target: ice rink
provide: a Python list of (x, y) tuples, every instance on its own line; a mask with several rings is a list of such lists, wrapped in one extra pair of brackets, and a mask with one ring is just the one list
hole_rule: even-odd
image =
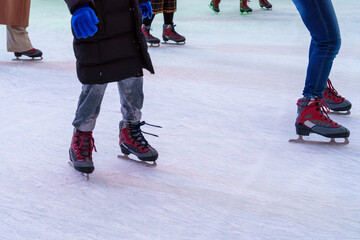
[[(273, 11), (261, 10), (256, 0), (249, 2), (254, 14), (240, 16), (238, 0), (222, 0), (220, 14), (216, 15), (208, 8), (209, 0), (179, 0), (175, 18), (176, 30), (187, 37), (186, 45), (163, 45), (149, 50), (157, 74), (145, 73), (143, 120), (152, 124), (161, 125), (162, 129), (143, 127), (144, 131), (158, 134), (160, 138), (144, 135), (159, 152), (158, 167), (152, 168), (119, 159), (118, 122), (121, 118), (119, 98), (116, 83), (109, 84), (94, 134), (97, 151), (93, 156), (96, 169), (88, 181), (68, 165), (68, 153), (73, 129), (72, 124), (81, 87), (76, 75), (70, 24), (71, 17), (64, 0), (32, 0), (32, 5), (29, 32), (33, 45), (44, 52), (44, 60), (39, 62), (12, 61), (14, 55), (6, 52), (6, 26), (0, 26), (0, 236), (1, 240), (211, 240), (360, 240), (360, 43), (360, 6), (357, 0), (332, 0), (338, 16), (342, 37), (342, 48), (334, 63), (331, 79), (338, 92), (353, 103), (352, 114), (348, 116), (330, 116), (336, 121), (351, 130), (350, 144), (345, 146), (331, 146), (288, 143), (289, 138), (295, 138), (296, 100), (301, 97), (307, 65), (310, 36), (291, 0), (272, 0)], [(154, 20), (152, 34), (161, 38), (163, 18), (160, 14)], [(327, 140), (311, 134), (309, 139)]]

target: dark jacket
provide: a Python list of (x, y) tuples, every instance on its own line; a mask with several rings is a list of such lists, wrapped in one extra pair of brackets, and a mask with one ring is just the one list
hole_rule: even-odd
[(154, 70), (147, 49), (147, 44), (141, 29), (142, 19), (138, 5), (147, 1), (145, 0), (65, 0), (72, 14), (77, 7), (83, 4), (89, 4), (94, 10), (99, 19), (100, 23), (97, 25), (99, 29), (97, 33), (92, 37), (81, 39), (74, 38), (74, 50), (77, 61), (77, 74), (81, 83), (86, 84), (100, 84), (122, 80), (131, 77), (136, 77), (143, 76), (142, 68), (144, 68), (154, 74)]

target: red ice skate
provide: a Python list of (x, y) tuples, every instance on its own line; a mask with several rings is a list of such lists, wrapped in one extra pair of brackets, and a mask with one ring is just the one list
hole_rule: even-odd
[(351, 102), (346, 99), (340, 95), (338, 93), (333, 86), (330, 80), (331, 79), (328, 79), (326, 87), (323, 93), (323, 96), (324, 100), (329, 107), (333, 112), (332, 113), (344, 115), (348, 115), (350, 114), (350, 110), (352, 106)]
[(94, 166), (92, 158), (92, 154), (93, 148), (96, 152), (96, 148), (94, 144), (94, 139), (92, 135), (92, 132), (84, 132), (77, 130), (76, 130), (73, 135), (72, 142), (69, 151), (69, 155), (71, 163), (72, 166), (78, 171), (85, 174), (89, 174), (93, 172), (94, 170)]
[(244, 12), (247, 13), (251, 13), (252, 11), (252, 10), (248, 5), (248, 0), (240, 0), (240, 11), (242, 15)]
[(33, 48), (34, 49), (28, 50), (30, 51), (20, 52), (14, 52), (14, 54), (16, 58), (15, 60), (23, 60), (25, 59), (21, 59), (19, 58), (23, 56), (23, 55), (32, 58), (29, 60), (40, 60), (44, 59), (42, 57), (43, 54), (41, 50)]
[(219, 13), (220, 12), (219, 5), (221, 1), (222, 0), (211, 0), (210, 5), (209, 3), (209, 7), (216, 13)]
[[(296, 121), (296, 131), (299, 136), (299, 138), (295, 140), (290, 140), (290, 142), (308, 142), (315, 143), (338, 144), (349, 144), (348, 138), (350, 134), (349, 130), (330, 119), (328, 115), (329, 111), (330, 111), (323, 99), (316, 97), (311, 99), (303, 98), (299, 99), (297, 103), (298, 109), (298, 117)], [(311, 133), (315, 133), (331, 139), (331, 142), (325, 142), (305, 141), (301, 136), (307, 136)], [(345, 138), (345, 141), (342, 143), (335, 142), (335, 138)]]
[[(146, 140), (143, 135), (140, 127), (146, 124), (151, 125), (144, 122), (136, 123), (125, 122), (127, 123), (124, 123), (120, 132), (120, 146), (122, 153), (126, 156), (133, 153), (136, 157), (142, 161), (149, 162), (154, 162), (158, 159), (158, 154), (156, 150), (152, 147), (150, 145)], [(149, 134), (152, 135), (154, 134)]]
[(147, 42), (148, 43), (149, 43), (151, 47), (159, 47), (160, 45), (160, 39), (157, 38), (150, 34), (150, 30), (151, 30), (150, 26), (148, 26), (142, 25), (142, 30), (144, 35)]
[(186, 38), (183, 36), (177, 33), (174, 28), (177, 25), (169, 24), (164, 24), (163, 27), (163, 34), (162, 36), (165, 43), (170, 40), (171, 41), (173, 41), (178, 44), (185, 44)]
[(272, 4), (270, 3), (266, 0), (259, 0), (259, 4), (261, 8), (264, 8), (269, 10), (272, 9)]

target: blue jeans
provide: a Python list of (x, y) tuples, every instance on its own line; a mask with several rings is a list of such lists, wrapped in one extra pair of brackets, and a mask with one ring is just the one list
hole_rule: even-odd
[[(82, 87), (82, 91), (80, 95), (77, 109), (73, 123), (73, 126), (77, 129), (84, 132), (93, 131), (95, 127), (96, 120), (100, 112), (101, 105), (107, 84), (84, 84)], [(138, 122), (141, 118), (141, 111), (144, 99), (143, 88), (143, 77), (132, 77), (117, 82), (120, 97), (121, 111), (123, 119), (119, 124), (119, 128), (121, 128), (124, 122)]]
[(294, 3), (299, 12), (304, 23), (309, 31), (312, 38), (309, 51), (309, 60), (306, 79), (305, 83), (305, 87), (303, 91), (303, 95), (308, 98), (314, 97), (316, 96), (321, 97), (331, 70), (334, 59), (338, 53), (340, 48), (341, 42), (340, 32), (335, 12), (331, 0), (293, 0)]

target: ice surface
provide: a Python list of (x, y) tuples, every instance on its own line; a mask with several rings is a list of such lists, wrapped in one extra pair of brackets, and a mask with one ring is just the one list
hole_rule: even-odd
[[(116, 158), (120, 151), (118, 144), (119, 99), (116, 84), (109, 84), (94, 135), (98, 153), (94, 153), (95, 171), (88, 182), (67, 165), (68, 153), (72, 132), (72, 122), (81, 86), (76, 77), (68, 10), (63, 0), (33, 0), (29, 33), (34, 46), (44, 51), (43, 62), (12, 62), (13, 55), (6, 52), (5, 26), (0, 26), (0, 116), (0, 239), (5, 240), (79, 240), (83, 239), (168, 240), (360, 240), (360, 94), (360, 44), (360, 8), (357, 0), (334, 0), (342, 33), (342, 49), (334, 64), (331, 79), (337, 90), (354, 104), (350, 116), (332, 116), (334, 120), (351, 129), (350, 144), (346, 146), (326, 146), (288, 143), (288, 139), (295, 138), (296, 101), (301, 96), (305, 75), (308, 47), (310, 38), (292, 2), (288, 0), (273, 0), (273, 11), (260, 10), (255, 0), (249, 4), (255, 10), (251, 16), (240, 16), (238, 0), (222, 1), (220, 14), (216, 15), (209, 9), (207, 0), (180, 0), (175, 18), (176, 30), (187, 37), (186, 46), (166, 45), (149, 49), (157, 75), (146, 74), (143, 121), (163, 126), (163, 129), (147, 128), (143, 130), (159, 134), (160, 138), (146, 137), (160, 153), (157, 168), (149, 168)], [(153, 35), (161, 37), (163, 16), (157, 16), (153, 25)]]

